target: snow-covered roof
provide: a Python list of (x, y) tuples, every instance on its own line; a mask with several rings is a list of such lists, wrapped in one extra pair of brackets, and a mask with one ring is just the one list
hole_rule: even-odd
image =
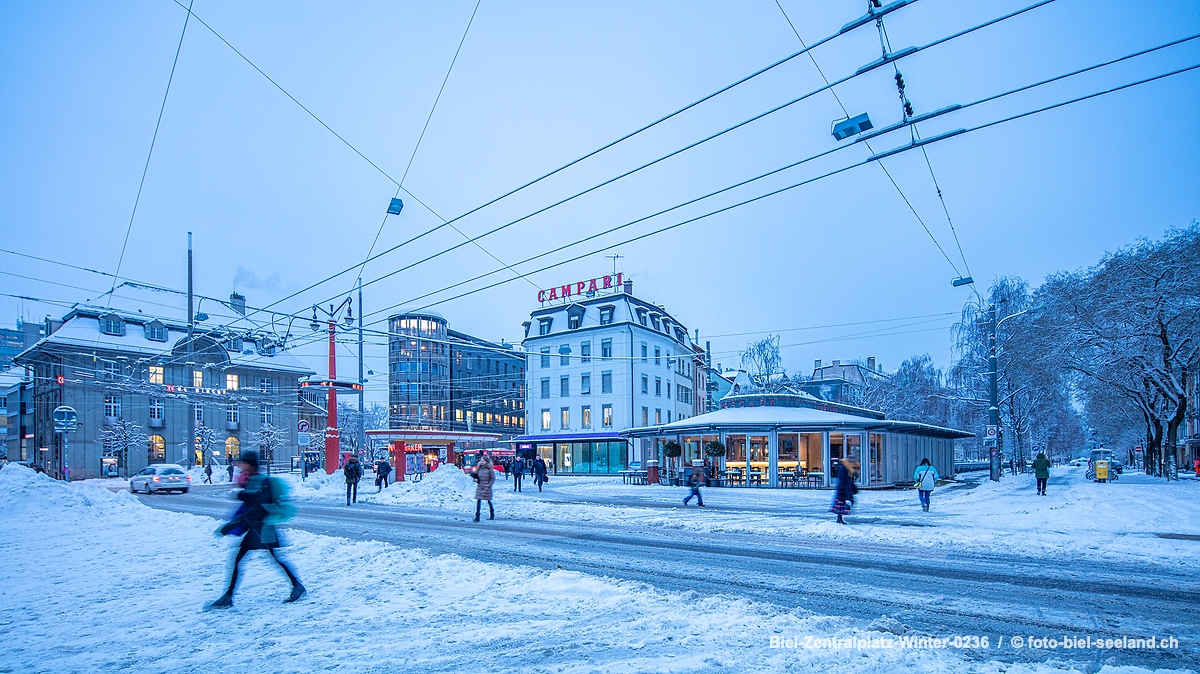
[(802, 407), (757, 406), (749, 407), (726, 408), (663, 425), (629, 429), (621, 432), (625, 436), (638, 437), (697, 432), (727, 431), (802, 431), (835, 430), (839, 428), (859, 430), (890, 430), (942, 437), (961, 438), (971, 437), (975, 434), (959, 430), (912, 422), (892, 421)]

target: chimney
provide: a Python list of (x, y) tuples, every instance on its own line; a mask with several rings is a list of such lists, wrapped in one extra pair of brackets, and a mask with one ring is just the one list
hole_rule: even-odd
[(822, 366), (822, 360), (820, 359), (815, 359), (814, 362), (814, 369), (820, 369)]
[(834, 359), (830, 362), (833, 367), (837, 367), (840, 366), (840, 360), (838, 359)]
[(694, 343), (699, 344), (699, 328), (695, 329), (695, 336)]
[(876, 360), (874, 356), (870, 356), (867, 360), (867, 367), (868, 371), (875, 372), (876, 370)]
[(633, 282), (630, 280), (625, 280), (623, 284), (623, 290), (624, 294), (628, 295), (632, 295)]
[(230, 304), (232, 309), (240, 315), (245, 316), (246, 312), (246, 297), (236, 292), (230, 294)]

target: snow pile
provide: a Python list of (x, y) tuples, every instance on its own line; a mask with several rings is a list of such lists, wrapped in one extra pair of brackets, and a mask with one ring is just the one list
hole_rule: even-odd
[[(436, 471), (424, 474), (423, 479), (413, 482), (410, 474), (405, 482), (395, 482), (377, 494), (372, 473), (365, 474), (358, 486), (358, 502), (401, 505), (440, 509), (460, 510), (463, 503), (474, 502), (475, 482), (463, 471), (455, 466), (442, 464)], [(319, 471), (301, 482), (294, 476), (285, 477), (293, 482), (295, 498), (331, 502), (345, 499), (345, 481), (341, 470), (329, 475)], [(498, 481), (496, 491), (500, 491)]]
[[(61, 483), (18, 467), (0, 470), (0, 558), (0, 621), (14, 637), (0, 643), (2, 669), (21, 672), (171, 670), (212, 672), (277, 671), (556, 671), (560, 672), (791, 671), (887, 672), (898, 671), (978, 671), (1017, 674), (1074, 671), (1067, 666), (1005, 664), (975, 660), (952, 649), (770, 648), (770, 638), (882, 638), (909, 631), (891, 618), (869, 624), (721, 596), (661, 592), (640, 583), (616, 582), (578, 573), (475, 562), (452, 556), (434, 556), (385, 544), (292, 532), (284, 552), (310, 590), (297, 604), (281, 605), (288, 583), (261, 552), (246, 559), (233, 610), (203, 613), (200, 606), (221, 594), (236, 539), (213, 537), (214, 519), (148, 509), (126, 494)], [(187, 648), (163, 635), (187, 634)]]

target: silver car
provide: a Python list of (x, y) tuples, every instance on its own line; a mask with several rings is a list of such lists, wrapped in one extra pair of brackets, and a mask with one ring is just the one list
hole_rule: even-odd
[(179, 491), (186, 494), (190, 486), (191, 477), (187, 475), (183, 468), (176, 464), (156, 464), (148, 467), (139, 473), (130, 478), (130, 491), (135, 494), (140, 490), (148, 494), (164, 491)]

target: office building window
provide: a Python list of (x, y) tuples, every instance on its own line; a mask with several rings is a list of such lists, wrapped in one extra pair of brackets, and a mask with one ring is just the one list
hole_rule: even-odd
[(666, 397), (671, 400), (671, 393), (672, 387), (670, 382), (668, 382), (666, 388)]
[(550, 368), (550, 347), (544, 347), (540, 349), (540, 363), (542, 368)]
[(164, 417), (164, 403), (162, 399), (155, 398), (151, 398), (149, 402), (149, 418), (152, 420), (162, 420)]
[(540, 388), (541, 398), (545, 399), (550, 397), (550, 378), (542, 378), (540, 381), (541, 386)]
[(657, 365), (661, 364), (661, 348), (656, 346), (654, 350), (654, 364)]
[(641, 345), (641, 358), (642, 362), (647, 362), (648, 358), (648, 348), (647, 344), (643, 342)]
[(613, 410), (611, 404), (606, 404), (602, 406), (602, 423), (603, 427), (613, 427)]
[(583, 373), (581, 376), (581, 384), (580, 391), (581, 395), (590, 395), (591, 391), (591, 377), (590, 373)]
[(161, 463), (165, 462), (165, 441), (163, 437), (159, 435), (151, 435), (148, 439), (148, 463)]
[(154, 384), (164, 384), (164, 366), (152, 366), (149, 367), (149, 383)]
[(111, 379), (119, 378), (121, 374), (121, 368), (120, 364), (116, 362), (106, 361), (103, 366), (105, 375)]
[(560, 397), (566, 398), (570, 396), (570, 376), (561, 376), (560, 379)]
[(590, 341), (586, 341), (581, 343), (581, 362), (586, 363), (590, 362), (591, 356), (591, 346)]
[(570, 428), (570, 409), (565, 407), (560, 409), (560, 429), (565, 430)]
[(569, 344), (564, 344), (559, 346), (560, 362), (560, 366), (568, 366), (570, 362), (570, 356), (571, 350)]
[(612, 339), (603, 339), (601, 347), (601, 359), (612, 359)]
[(583, 406), (581, 409), (581, 420), (583, 428), (591, 428), (591, 406)]
[(203, 411), (203, 406), (200, 404), (193, 404), (194, 419), (197, 424), (203, 424), (204, 420)]
[(549, 409), (541, 409), (541, 430), (546, 431), (551, 430), (551, 414)]
[(260, 425), (273, 424), (273, 411), (269, 405), (260, 405)]
[(121, 417), (121, 400), (119, 396), (104, 396), (104, 413), (106, 417)]
[(612, 394), (612, 371), (602, 371), (602, 394)]
[(272, 380), (269, 378), (259, 378), (259, 390), (264, 393), (270, 393), (272, 390)]
[(226, 411), (227, 423), (232, 424), (237, 424), (240, 420), (240, 412), (237, 405), (228, 405)]
[(192, 375), (192, 386), (196, 388), (203, 388), (204, 384), (203, 370), (193, 370)]
[(613, 323), (614, 317), (614, 307), (610, 306), (600, 307), (600, 325), (608, 325)]
[(226, 374), (226, 389), (231, 390), (238, 390), (239, 386), (239, 376), (236, 374)]
[(662, 410), (656, 407), (655, 412), (655, 424), (658, 425), (662, 424)]
[(644, 427), (649, 425), (648, 411), (648, 407), (641, 407), (641, 425)]
[(655, 396), (662, 396), (662, 382), (661, 378), (657, 377), (655, 379)]
[(641, 380), (641, 393), (648, 394), (648, 375), (642, 375)]
[(667, 409), (667, 423), (671, 423), (672, 417), (671, 410)]

